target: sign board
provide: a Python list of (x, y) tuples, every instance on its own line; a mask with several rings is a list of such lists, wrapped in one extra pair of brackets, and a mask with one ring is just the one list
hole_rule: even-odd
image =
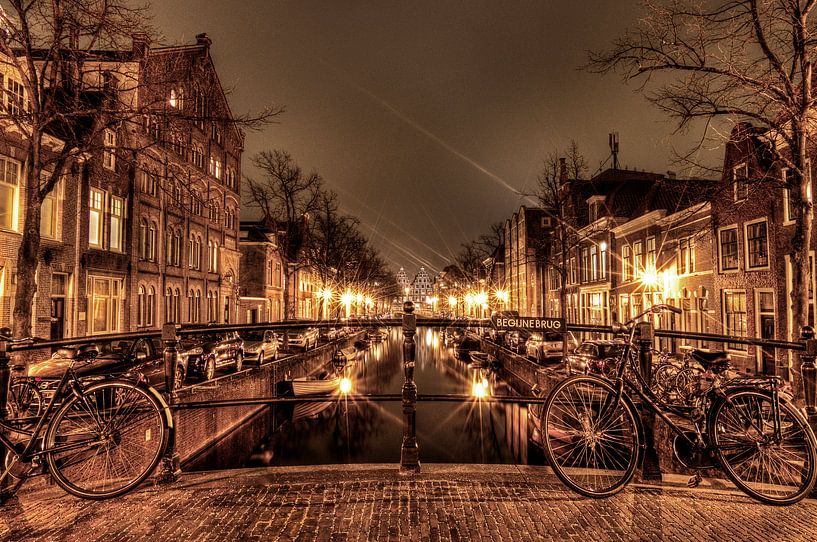
[(499, 316), (495, 314), (491, 318), (493, 326), (497, 329), (510, 331), (521, 330), (547, 332), (566, 332), (565, 320), (560, 318), (547, 318), (535, 317), (513, 316)]

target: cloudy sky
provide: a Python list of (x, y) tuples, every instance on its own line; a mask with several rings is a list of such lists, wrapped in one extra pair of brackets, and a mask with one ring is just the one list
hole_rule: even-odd
[(490, 223), (508, 218), (526, 199), (519, 194), (532, 192), (544, 155), (576, 138), (593, 171), (608, 157), (608, 132), (619, 131), (621, 166), (660, 172), (673, 169), (671, 147), (685, 148), (689, 142), (673, 134), (673, 124), (618, 78), (587, 73), (577, 69), (586, 61), (586, 50), (603, 48), (642, 15), (636, 0), (578, 1), (372, 1), (240, 1), (175, 0), (154, 3), (155, 23), (170, 42), (192, 42), (196, 33), (205, 32), (213, 39), (212, 53), (224, 85), (234, 89), (230, 99), (236, 112), (252, 111), (273, 103), (287, 106), (279, 123), (248, 136), (244, 158), (244, 175), (255, 175), (248, 158), (262, 149), (287, 149), (304, 169), (317, 170), (340, 196), (344, 209), (362, 219), (365, 231), (396, 270), (402, 265), (411, 272), (422, 265), (437, 271), (447, 264), (462, 244), (488, 230)]

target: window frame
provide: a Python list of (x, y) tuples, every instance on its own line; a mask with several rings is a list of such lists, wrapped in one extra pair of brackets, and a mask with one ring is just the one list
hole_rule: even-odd
[[(744, 250), (744, 263), (746, 271), (751, 271), (766, 270), (770, 268), (770, 263), (771, 257), (770, 252), (769, 225), (767, 217), (762, 218), (746, 222), (743, 225), (744, 234), (743, 238)], [(750, 262), (751, 255), (750, 250), (749, 227), (764, 223), (765, 227), (765, 255), (766, 263), (762, 265), (752, 266)]]
[[(717, 229), (717, 244), (718, 266), (719, 273), (725, 274), (728, 273), (735, 273), (740, 271), (740, 260), (741, 256), (740, 252), (741, 246), (740, 233), (740, 229), (737, 224), (733, 224), (719, 228)], [(724, 262), (723, 243), (722, 238), (724, 233), (730, 231), (734, 231), (736, 236), (735, 243), (735, 268), (730, 267), (728, 268), (724, 267)]]

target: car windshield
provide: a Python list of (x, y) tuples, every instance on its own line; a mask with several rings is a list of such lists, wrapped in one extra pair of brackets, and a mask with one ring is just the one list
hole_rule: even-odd
[(544, 340), (550, 342), (562, 341), (562, 335), (558, 333), (546, 333), (544, 337)]
[(202, 334), (188, 335), (187, 339), (194, 342), (199, 343), (214, 341), (217, 341), (221, 339), (215, 334), (211, 333), (200, 333)]
[(261, 330), (257, 331), (252, 331), (242, 332), (245, 340), (250, 341), (263, 341), (265, 332), (266, 331)]
[(105, 343), (100, 346), (100, 354), (126, 354), (130, 351), (133, 341), (118, 341), (111, 343)]

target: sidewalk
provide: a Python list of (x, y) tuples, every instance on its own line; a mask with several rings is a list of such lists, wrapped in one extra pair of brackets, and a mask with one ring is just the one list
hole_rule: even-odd
[(817, 501), (809, 499), (789, 508), (763, 506), (733, 489), (712, 484), (692, 490), (675, 482), (652, 486), (634, 484), (616, 496), (602, 501), (582, 498), (564, 489), (544, 467), (497, 465), (423, 465), (423, 473), (414, 477), (400, 477), (393, 465), (342, 465), (309, 467), (253, 469), (184, 474), (177, 483), (164, 487), (146, 487), (117, 500), (96, 502), (74, 499), (57, 487), (31, 481), (16, 498), (0, 509), (0, 540), (107, 541), (162, 541), (295, 540), (302, 541), (401, 540), (679, 540), (814, 540), (817, 536)]

